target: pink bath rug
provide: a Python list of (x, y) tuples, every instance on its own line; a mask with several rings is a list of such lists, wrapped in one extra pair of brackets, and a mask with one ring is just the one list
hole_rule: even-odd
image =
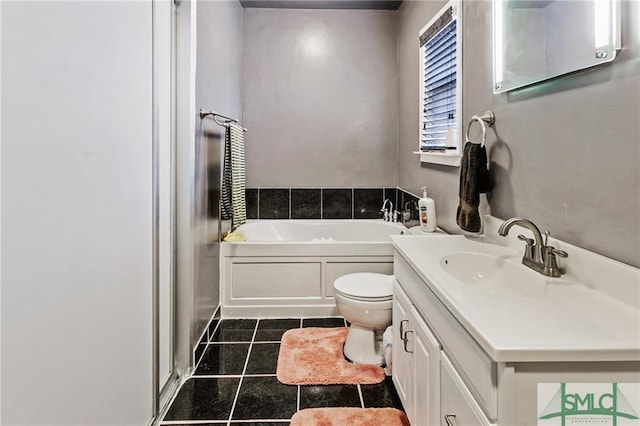
[(299, 411), (292, 417), (290, 426), (396, 426), (409, 426), (410, 424), (406, 416), (402, 411), (392, 408), (335, 408), (310, 408)]
[(343, 353), (343, 347), (348, 331), (347, 327), (333, 328), (317, 328), (312, 327), (288, 330), (282, 337), (277, 366), (277, 379), (284, 384), (297, 385), (352, 384), (372, 384), (381, 383), (385, 377), (384, 370), (379, 366), (351, 363), (345, 359)]

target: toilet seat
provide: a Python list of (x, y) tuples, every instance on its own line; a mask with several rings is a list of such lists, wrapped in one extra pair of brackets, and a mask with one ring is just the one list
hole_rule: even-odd
[(387, 275), (376, 273), (355, 273), (342, 276), (335, 280), (333, 285), (335, 293), (346, 298), (361, 301), (387, 301), (392, 299), (393, 295), (393, 275)]

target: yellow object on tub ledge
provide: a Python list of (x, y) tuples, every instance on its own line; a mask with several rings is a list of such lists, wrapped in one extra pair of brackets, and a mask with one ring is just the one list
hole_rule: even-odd
[(227, 233), (223, 239), (223, 241), (228, 242), (241, 242), (246, 241), (246, 239), (244, 235), (238, 232), (234, 231), (235, 232), (231, 232)]

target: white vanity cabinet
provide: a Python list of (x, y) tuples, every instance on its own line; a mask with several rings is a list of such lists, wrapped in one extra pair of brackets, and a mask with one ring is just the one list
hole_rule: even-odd
[(393, 380), (408, 417), (412, 425), (434, 425), (438, 423), (439, 387), (439, 368), (441, 348), (439, 343), (422, 318), (420, 314), (411, 303), (408, 297), (396, 282), (394, 288), (393, 320), (394, 324), (393, 353)]
[[(425, 253), (406, 249), (425, 243), (417, 237), (394, 238), (396, 252), (394, 256), (393, 355), (393, 381), (412, 426), (535, 426), (540, 424), (540, 414), (552, 404), (553, 391), (548, 400), (541, 400), (540, 385), (585, 384), (628, 385), (623, 392), (636, 401), (633, 410), (640, 414), (640, 361), (638, 357), (640, 334), (628, 333), (626, 328), (611, 328), (602, 336), (609, 339), (612, 349), (589, 349), (600, 343), (588, 337), (600, 329), (579, 328), (589, 317), (566, 323), (547, 322), (548, 309), (541, 312), (536, 321), (548, 325), (545, 329), (548, 333), (561, 332), (573, 333), (558, 339), (557, 346), (531, 344), (532, 330), (540, 325), (521, 321), (527, 313), (513, 312), (511, 304), (495, 305), (493, 309), (486, 309), (478, 293), (465, 292), (453, 286), (442, 289), (451, 283), (435, 280), (441, 276), (425, 272), (426, 268), (437, 268), (442, 255), (437, 256), (437, 261), (425, 261)], [(637, 329), (640, 315), (626, 306), (607, 301), (619, 310), (608, 314), (630, 319), (614, 323)], [(447, 243), (446, 237), (428, 239), (440, 251)], [(522, 310), (532, 309), (537, 300), (530, 298), (526, 303), (516, 300)], [(588, 349), (569, 347), (563, 342), (570, 337), (576, 347), (584, 340)], [(565, 318), (570, 318), (575, 305), (563, 305)], [(586, 395), (576, 393), (575, 397), (587, 402)], [(495, 327), (500, 327), (502, 333), (496, 338)], [(465, 310), (460, 309), (460, 300), (465, 302)], [(554, 305), (549, 301), (549, 309), (558, 309)]]
[(473, 426), (477, 425), (487, 426), (491, 424), (486, 418), (471, 394), (447, 357), (435, 335), (398, 282), (394, 282), (393, 328), (393, 364), (392, 379), (412, 426)]

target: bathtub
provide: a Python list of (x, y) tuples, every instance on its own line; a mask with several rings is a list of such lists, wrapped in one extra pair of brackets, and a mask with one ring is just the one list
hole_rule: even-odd
[(245, 224), (238, 228), (238, 232), (242, 233), (249, 242), (390, 242), (390, 235), (406, 233), (408, 230), (402, 224), (387, 222), (379, 220), (277, 220), (267, 221), (263, 220)]
[(373, 272), (393, 274), (393, 252), (390, 236), (409, 233), (403, 224), (373, 220), (260, 220), (250, 222), (237, 229), (248, 240), (243, 242), (225, 242), (221, 244), (221, 312), (224, 317), (252, 318), (330, 316), (339, 315), (333, 296), (333, 283), (336, 278), (349, 273), (360, 272)]

